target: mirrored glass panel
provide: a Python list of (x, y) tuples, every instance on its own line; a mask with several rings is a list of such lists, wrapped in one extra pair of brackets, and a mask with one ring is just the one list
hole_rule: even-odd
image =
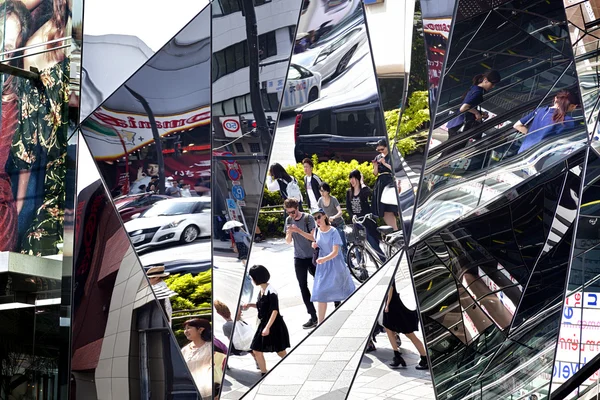
[[(71, 364), (71, 399), (131, 399), (150, 398), (169, 399), (173, 398), (200, 399), (194, 381), (198, 384), (203, 399), (211, 398), (212, 394), (212, 354), (209, 335), (204, 348), (199, 348), (198, 353), (204, 355), (203, 361), (190, 361), (184, 343), (178, 343), (163, 312), (172, 307), (170, 299), (175, 294), (163, 292), (155, 297), (149, 285), (157, 285), (156, 280), (164, 281), (164, 277), (156, 277), (142, 268), (111, 199), (106, 190), (87, 147), (81, 139), (79, 156), (78, 193), (75, 229)], [(203, 324), (210, 333), (210, 320), (194, 320), (190, 325)], [(192, 326), (187, 334), (193, 339)]]
[(589, 134), (596, 148), (599, 137), (598, 132), (598, 114), (599, 110), (598, 97), (598, 52), (599, 48), (598, 27), (595, 23), (600, 13), (600, 3), (596, 0), (588, 0), (584, 1), (564, 1), (572, 46), (579, 78), (585, 118)]
[(69, 136), (77, 119), (78, 86), (70, 73), (70, 65), (77, 60), (78, 44), (72, 39), (81, 23), (81, 4), (64, 1), (8, 1), (0, 1), (0, 60), (3, 64), (0, 79), (2, 90), (0, 140), (0, 279), (2, 283), (0, 337), (4, 338), (1, 348), (2, 378), (0, 397), (56, 398), (68, 393), (68, 327), (60, 326), (61, 318), (69, 315), (68, 302), (70, 266), (62, 263), (65, 240), (65, 215), (72, 206), (72, 197), (65, 192), (73, 189), (73, 161), (67, 159)]
[(255, 253), (255, 242), (265, 241), (266, 237), (256, 223), (264, 187), (282, 96), (294, 43), (294, 36), (302, 3), (295, 0), (282, 0), (264, 1), (254, 0), (232, 1), (214, 1), (212, 16), (212, 138), (213, 236), (215, 334), (215, 343), (229, 351), (229, 369), (222, 385), (222, 396), (240, 398), (260, 377), (253, 358), (249, 353), (250, 345), (255, 329), (236, 322), (240, 317), (239, 302), (248, 303), (256, 294), (250, 278), (245, 275), (246, 264), (251, 249)]
[(514, 1), (472, 15), (454, 23), (446, 67), (441, 74), (440, 87), (432, 140), (429, 147), (423, 183), (419, 189), (418, 205), (413, 232), (415, 240), (509, 191), (515, 185), (551, 167), (586, 143), (586, 128), (581, 107), (578, 80), (565, 19), (564, 8), (560, 2), (543, 2), (529, 3)]
[[(151, 287), (160, 301), (168, 299), (169, 306), (164, 307), (167, 319), (179, 343), (185, 350), (190, 368), (196, 365), (194, 355), (187, 354), (199, 344), (189, 341), (184, 324), (188, 320), (199, 317), (202, 321), (211, 319), (211, 231), (210, 158), (210, 9), (206, 8), (200, 13), (117, 90), (81, 124), (81, 131), (122, 222), (128, 239), (152, 283)], [(201, 391), (204, 398), (212, 387), (204, 382)], [(223, 370), (219, 363), (215, 373)]]
[(431, 361), (433, 378), (438, 398), (493, 399), (508, 393), (524, 397), (529, 392), (547, 397), (560, 321), (561, 307), (568, 274), (575, 219), (580, 197), (581, 175), (587, 151), (580, 151), (531, 180), (514, 186), (509, 193), (442, 229), (436, 231), (411, 248), (412, 269), (419, 305), (423, 318), (424, 334)]
[(166, 8), (164, 3), (157, 0), (145, 1), (142, 8), (136, 3), (113, 0), (86, 0), (85, 5), (84, 43), (85, 51), (81, 76), (83, 92), (82, 97), (81, 121), (88, 116), (120, 86), (194, 18), (210, 1), (200, 0), (191, 2), (184, 0), (173, 0)]
[(410, 274), (407, 258), (402, 256), (391, 285), (388, 289), (384, 299), (383, 306), (380, 310), (371, 340), (362, 359), (349, 393), (349, 397), (356, 398), (369, 398), (373, 396), (389, 397), (398, 396), (414, 395), (424, 399), (435, 399), (435, 394), (429, 370), (427, 353), (424, 344), (423, 334), (415, 296), (415, 292)]

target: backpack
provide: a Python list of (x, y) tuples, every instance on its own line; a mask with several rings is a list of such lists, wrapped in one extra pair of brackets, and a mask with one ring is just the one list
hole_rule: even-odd
[(300, 202), (302, 202), (302, 197), (301, 193), (300, 188), (294, 177), (291, 182), (287, 183), (286, 189), (286, 193), (288, 198), (294, 198), (296, 199)]

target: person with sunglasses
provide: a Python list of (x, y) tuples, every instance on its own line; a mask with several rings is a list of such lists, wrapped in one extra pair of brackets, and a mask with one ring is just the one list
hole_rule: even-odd
[(313, 257), (313, 250), (311, 245), (314, 240), (314, 232), (316, 225), (314, 218), (310, 215), (299, 211), (299, 203), (297, 199), (293, 198), (287, 198), (284, 202), (284, 207), (287, 217), (285, 221), (284, 230), (287, 245), (293, 243), (294, 249), (294, 265), (296, 276), (302, 296), (303, 301), (311, 318), (303, 326), (304, 329), (310, 329), (315, 327), (318, 323), (316, 310), (311, 300), (311, 293), (308, 287), (308, 274), (315, 275), (315, 268), (312, 261)]
[(318, 227), (315, 234), (316, 241), (312, 243), (312, 247), (319, 250), (318, 258), (316, 260), (317, 265), (314, 278), (312, 301), (318, 303), (318, 324), (321, 324), (325, 318), (328, 302), (334, 303), (343, 301), (354, 292), (355, 286), (340, 250), (342, 244), (342, 240), (338, 231), (331, 226), (329, 219), (324, 210), (320, 209), (313, 213)]

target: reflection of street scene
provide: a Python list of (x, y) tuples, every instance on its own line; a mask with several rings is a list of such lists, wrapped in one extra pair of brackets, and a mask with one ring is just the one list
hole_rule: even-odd
[[(403, 257), (388, 292), (380, 314), (374, 337), (377, 342), (377, 348), (369, 346), (363, 358), (351, 389), (350, 398), (369, 398), (376, 396), (410, 395), (420, 399), (435, 399), (430, 373), (418, 315), (415, 310), (416, 306), (413, 286), (410, 279), (408, 265)], [(377, 335), (378, 331), (385, 335)]]
[[(206, 359), (212, 360), (211, 340), (204, 348), (199, 341), (211, 336), (211, 257), (210, 238), (212, 234), (210, 166), (210, 84), (206, 69), (210, 66), (209, 9), (205, 9), (94, 111), (81, 125), (81, 131), (124, 224), (126, 243), (131, 243), (151, 284), (143, 289), (148, 301), (156, 298), (161, 306), (154, 317), (167, 321), (161, 335), (163, 341), (171, 341), (171, 327), (178, 344), (169, 344), (170, 358), (184, 360), (174, 354), (189, 341), (184, 356), (202, 397), (212, 396), (212, 376), (222, 371), (222, 366), (205, 365)], [(173, 84), (179, 81), (188, 81), (185, 85)], [(148, 326), (150, 337), (154, 326)]]
[[(279, 296), (277, 312), (283, 316), (290, 333), (291, 349), (312, 329), (317, 326), (392, 255), (402, 247), (402, 241), (397, 220), (398, 199), (389, 150), (377, 94), (375, 74), (365, 33), (364, 13), (360, 2), (344, 2), (344, 8), (352, 4), (345, 17), (333, 22), (319, 32), (312, 32), (307, 39), (298, 32), (295, 51), (289, 71), (292, 77), (283, 95), (285, 110), (295, 110), (294, 147), (279, 148), (279, 144), (292, 139), (290, 130), (277, 130), (272, 153), (272, 161), (268, 171), (258, 222), (259, 231), (270, 243), (282, 236), (290, 249), (279, 254), (278, 262), (282, 263), (284, 254), (295, 267), (284, 272), (269, 259), (261, 263), (271, 272), (272, 280), (285, 279), (285, 286), (294, 285), (295, 303), (299, 308), (290, 321), (291, 309), (285, 299), (291, 294), (273, 282)], [(262, 377), (256, 370), (256, 359), (263, 374), (277, 360), (276, 355), (265, 354), (267, 368), (263, 365), (259, 355), (253, 350), (253, 358), (245, 351), (230, 360), (223, 390), (223, 398), (238, 398), (244, 389)], [(256, 243), (248, 262), (251, 267), (258, 251)], [(251, 324), (249, 317), (253, 311), (245, 310), (242, 315), (245, 322)], [(304, 94), (297, 93), (299, 87), (306, 89)], [(315, 94), (308, 99), (309, 90), (315, 90)], [(397, 239), (384, 238), (393, 233)], [(264, 316), (259, 313), (260, 322), (264, 324)], [(256, 303), (256, 293), (249, 303)], [(321, 85), (312, 85), (314, 79)]]
[[(73, 307), (73, 331), (71, 365), (73, 390), (77, 398), (98, 398), (106, 392), (106, 387), (120, 384), (122, 389), (121, 398), (128, 399), (143, 398), (144, 394), (159, 388), (165, 399), (172, 393), (184, 393), (192, 399), (199, 399), (196, 387), (183, 358), (179, 354), (180, 345), (175, 340), (169, 328), (173, 316), (171, 302), (175, 293), (167, 288), (165, 281), (169, 276), (162, 267), (150, 268), (145, 274), (135, 255), (134, 251), (100, 181), (95, 182), (78, 193), (77, 219), (84, 222), (85, 229), (77, 231), (75, 243), (75, 289)], [(141, 369), (129, 369), (130, 362), (139, 365)]]

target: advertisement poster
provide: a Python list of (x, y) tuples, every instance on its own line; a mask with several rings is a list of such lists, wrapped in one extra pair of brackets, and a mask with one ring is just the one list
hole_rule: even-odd
[[(33, 67), (39, 71), (39, 80), (20, 78), (7, 74), (2, 75), (2, 124), (0, 132), (0, 251), (10, 251), (39, 256), (57, 255), (62, 252), (65, 197), (66, 160), (69, 119), (69, 107), (70, 47), (60, 40), (71, 36), (71, 17), (70, 2), (66, 0), (47, 0), (26, 2), (7, 0), (0, 5), (0, 19), (5, 22), (2, 52), (11, 66), (29, 70)], [(37, 44), (53, 42), (42, 46)]]

